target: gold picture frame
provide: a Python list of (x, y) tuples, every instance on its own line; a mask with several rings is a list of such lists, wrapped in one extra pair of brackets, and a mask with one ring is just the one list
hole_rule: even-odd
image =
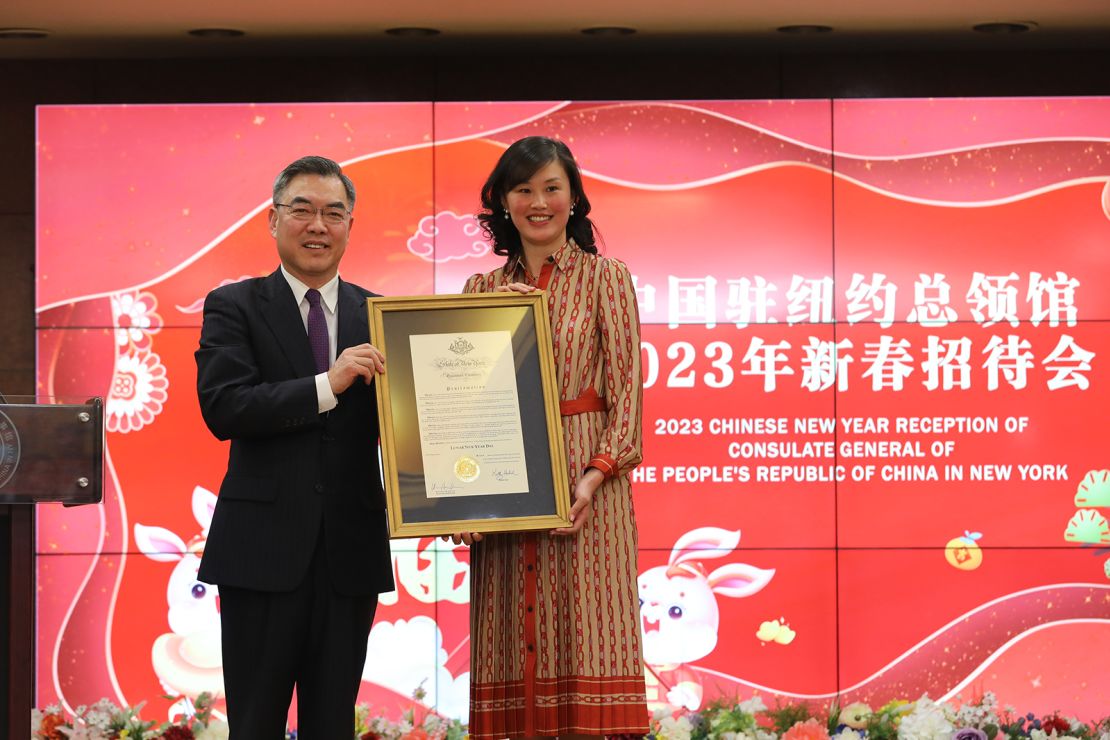
[(371, 341), (386, 357), (387, 369), (376, 381), (383, 473), (391, 538), (402, 538), (469, 532), (527, 531), (569, 526), (570, 493), (546, 299), (540, 291), (529, 295), (511, 293), (386, 297), (367, 299)]

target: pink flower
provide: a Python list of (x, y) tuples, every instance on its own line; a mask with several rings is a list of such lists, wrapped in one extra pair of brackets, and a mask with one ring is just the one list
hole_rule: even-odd
[(815, 719), (810, 719), (806, 721), (797, 723), (783, 734), (781, 740), (829, 740), (829, 735), (825, 726)]

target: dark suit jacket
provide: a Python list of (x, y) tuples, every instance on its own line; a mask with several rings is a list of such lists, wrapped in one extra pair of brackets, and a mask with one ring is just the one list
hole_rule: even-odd
[[(305, 576), (319, 536), (323, 535), (329, 573), (334, 587), (346, 595), (368, 595), (394, 589), (384, 501), (377, 454), (378, 426), (373, 389), (359, 379), (338, 398), (338, 406), (327, 414), (318, 414), (314, 363), (304, 324), (288, 283), (279, 270), (264, 278), (249, 279), (213, 290), (206, 298), (197, 362), (199, 403), (206, 425), (218, 439), (231, 441), (227, 472), (221, 486), (198, 577), (208, 583), (266, 591), (285, 591), (294, 588)], [(339, 284), (337, 350), (369, 341), (366, 302), (370, 292), (342, 280)]]

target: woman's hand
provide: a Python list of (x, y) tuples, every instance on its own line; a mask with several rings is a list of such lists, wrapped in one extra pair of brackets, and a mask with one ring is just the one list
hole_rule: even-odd
[(450, 541), (457, 545), (464, 544), (468, 546), (483, 539), (483, 534), (475, 532), (462, 532), (449, 535), (442, 535), (441, 538), (444, 542)]
[(506, 285), (497, 286), (494, 292), (516, 292), (527, 295), (539, 289), (526, 283), (514, 282)]
[(592, 502), (594, 494), (604, 480), (604, 475), (595, 468), (588, 468), (575, 486), (573, 503), (570, 512), (571, 526), (553, 529), (551, 534), (558, 535), (573, 535), (578, 533), (592, 514)]

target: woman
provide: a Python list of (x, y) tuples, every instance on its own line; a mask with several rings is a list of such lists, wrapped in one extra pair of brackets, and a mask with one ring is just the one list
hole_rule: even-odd
[(506, 149), (481, 191), (484, 212), (478, 217), (497, 254), (507, 257), (504, 267), (469, 278), (464, 292), (545, 290), (548, 298), (569, 475), (573, 493), (570, 527), (540, 533), (455, 536), (473, 545), (471, 560), (471, 698), (470, 735), (475, 738), (644, 734), (647, 727), (636, 576), (637, 539), (628, 474), (641, 460), (641, 377), (638, 315), (632, 278), (623, 262), (598, 256), (580, 171), (565, 143), (543, 137), (527, 137)]

